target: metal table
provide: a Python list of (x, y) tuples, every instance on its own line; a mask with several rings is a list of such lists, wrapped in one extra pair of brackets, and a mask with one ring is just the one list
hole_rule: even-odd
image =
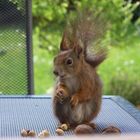
[[(0, 137), (21, 137), (20, 134), (21, 129), (25, 128), (35, 130), (37, 134), (38, 133), (44, 129), (48, 130), (52, 136), (56, 135), (55, 131), (57, 127), (58, 123), (58, 121), (53, 114), (52, 107), (52, 102), (51, 97), (45, 96), (0, 96)], [(140, 135), (140, 110), (136, 109), (133, 105), (126, 100), (122, 98), (119, 96), (103, 96), (103, 100), (101, 110), (98, 116), (94, 121), (96, 123), (97, 127), (97, 133), (100, 133), (104, 128), (109, 126), (112, 125), (118, 127), (122, 132), (122, 134), (135, 133), (139, 133)], [(65, 135), (72, 135), (74, 131), (70, 130), (66, 132), (65, 131)]]

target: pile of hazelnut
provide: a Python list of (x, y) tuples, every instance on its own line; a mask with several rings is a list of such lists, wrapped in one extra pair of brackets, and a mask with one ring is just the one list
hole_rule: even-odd
[[(50, 134), (48, 130), (42, 130), (38, 135), (36, 134), (34, 130), (32, 130), (22, 129), (21, 134), (21, 136), (26, 137), (35, 137), (37, 135), (39, 139), (40, 138), (45, 138), (49, 137)], [(87, 134), (92, 134), (94, 133), (94, 129), (91, 127), (87, 125), (83, 124), (82, 125), (78, 125), (75, 130), (76, 131), (74, 131), (76, 135)], [(101, 135), (112, 134), (121, 134), (120, 128), (119, 130), (118, 128), (113, 126), (110, 126), (104, 129), (103, 130), (101, 133)], [(63, 124), (59, 126), (56, 130), (57, 135), (62, 136), (64, 135), (64, 131), (67, 131), (69, 129), (69, 125), (65, 124)]]
[[(50, 134), (48, 130), (43, 130), (37, 135), (35, 131), (34, 130), (22, 129), (21, 132), (21, 136), (26, 137), (33, 137), (38, 136), (40, 138), (44, 138), (49, 137)], [(60, 136), (63, 136), (64, 135), (64, 131), (67, 131), (69, 127), (68, 126), (67, 124), (63, 124), (61, 125), (56, 129), (56, 133)]]

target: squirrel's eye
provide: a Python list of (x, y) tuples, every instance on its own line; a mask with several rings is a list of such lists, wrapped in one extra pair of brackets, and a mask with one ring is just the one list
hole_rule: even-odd
[(72, 65), (73, 63), (73, 62), (72, 58), (68, 58), (66, 61), (67, 66), (68, 65)]

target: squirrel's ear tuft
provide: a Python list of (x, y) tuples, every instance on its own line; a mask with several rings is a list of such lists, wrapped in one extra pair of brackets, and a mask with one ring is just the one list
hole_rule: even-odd
[(61, 43), (60, 44), (60, 51), (64, 51), (69, 49), (66, 36), (65, 33), (66, 32), (64, 32)]
[(80, 46), (79, 46), (78, 45), (73, 47), (74, 51), (79, 58), (80, 54), (82, 54), (83, 50)]

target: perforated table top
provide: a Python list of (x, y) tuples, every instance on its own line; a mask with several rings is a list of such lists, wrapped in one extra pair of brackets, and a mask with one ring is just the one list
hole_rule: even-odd
[[(37, 134), (38, 133), (44, 129), (48, 130), (52, 136), (56, 135), (55, 131), (57, 127), (59, 122), (58, 121), (55, 117), (52, 110), (52, 102), (51, 97), (47, 97), (43, 96), (44, 97), (32, 96), (0, 96), (0, 137), (20, 137), (20, 132), (23, 128), (35, 130)], [(101, 100), (103, 100), (101, 110), (98, 116), (94, 121), (96, 123), (97, 127), (97, 133), (99, 133), (106, 127), (111, 125), (115, 126), (119, 128), (123, 134), (132, 133), (140, 133), (140, 111), (138, 110), (132, 105), (127, 101), (120, 97), (108, 96), (110, 97), (106, 96)], [(65, 135), (71, 135), (73, 134), (72, 130), (70, 130), (65, 133)]]

